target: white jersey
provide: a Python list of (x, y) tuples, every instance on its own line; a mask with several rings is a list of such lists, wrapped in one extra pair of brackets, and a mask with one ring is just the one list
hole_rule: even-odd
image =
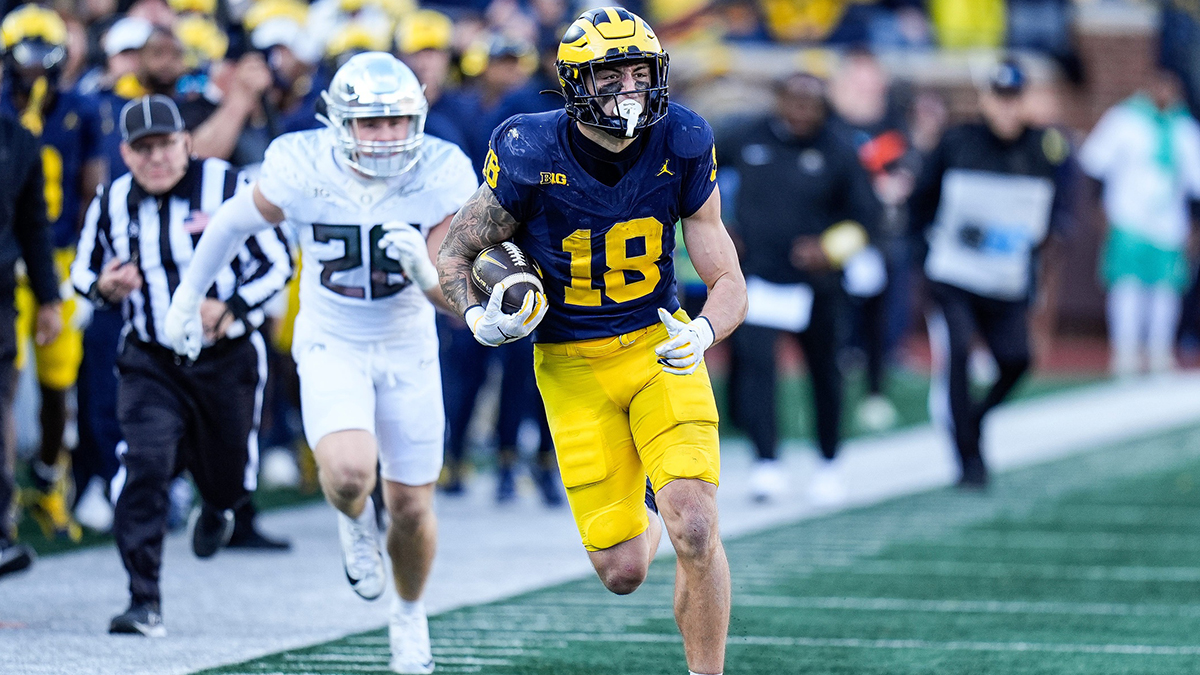
[(298, 324), (320, 328), (352, 341), (377, 342), (402, 334), (417, 315), (432, 315), (432, 307), (421, 290), (403, 275), (399, 263), (378, 247), (385, 222), (399, 221), (411, 224), (427, 237), (430, 230), (461, 207), (478, 186), (470, 161), (455, 145), (426, 135), (416, 166), (398, 178), (369, 180), (356, 174), (339, 160), (334, 133), (325, 128), (286, 134), (275, 139), (267, 149), (258, 179), (258, 187), (265, 198), (282, 209), (288, 222), (295, 230), (302, 254)]

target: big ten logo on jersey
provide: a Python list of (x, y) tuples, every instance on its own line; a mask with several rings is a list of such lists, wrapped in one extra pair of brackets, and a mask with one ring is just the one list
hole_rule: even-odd
[[(648, 295), (655, 291), (661, 279), (659, 263), (664, 254), (670, 255), (664, 244), (664, 224), (651, 216), (616, 223), (593, 242), (592, 230), (578, 229), (562, 241), (562, 250), (570, 254), (570, 286), (566, 288), (564, 302), (570, 305), (593, 307), (601, 306), (603, 296), (616, 303), (630, 302)], [(601, 259), (604, 270), (593, 269), (593, 251), (598, 248), (604, 253)]]
[[(368, 225), (349, 224), (345, 225), (312, 223), (314, 242), (327, 244), (337, 242), (342, 242), (342, 256), (317, 261), (321, 264), (320, 284), (334, 293), (350, 298), (375, 300), (392, 296), (409, 286), (411, 282), (404, 274), (400, 262), (388, 256), (378, 244), (386, 232), (382, 224)], [(369, 286), (347, 285), (335, 282), (333, 278), (334, 273), (353, 272), (364, 265), (368, 266)], [(410, 224), (420, 232), (419, 224)], [(367, 249), (364, 263), (364, 245)]]
[(568, 185), (567, 179), (566, 175), (562, 173), (546, 172), (540, 172), (540, 185)]

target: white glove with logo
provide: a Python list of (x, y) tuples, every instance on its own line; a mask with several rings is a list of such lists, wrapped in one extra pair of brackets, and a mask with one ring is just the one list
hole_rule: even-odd
[(427, 242), (418, 229), (406, 223), (394, 221), (382, 224), (385, 233), (378, 243), (379, 247), (384, 250), (387, 256), (399, 262), (406, 276), (416, 283), (422, 291), (427, 291), (439, 285), (439, 275), (429, 256)]
[(667, 328), (669, 339), (654, 349), (665, 372), (674, 375), (687, 375), (693, 373), (702, 361), (705, 350), (711, 346), (715, 339), (714, 332), (708, 319), (701, 317), (688, 323), (681, 322), (663, 308), (659, 308), (658, 313), (662, 322)]
[(526, 293), (521, 307), (516, 313), (506, 314), (501, 310), (505, 287), (503, 283), (499, 283), (494, 287), (486, 308), (476, 304), (467, 310), (464, 317), (471, 329), (477, 341), (486, 346), (497, 346), (518, 340), (527, 336), (534, 330), (543, 318), (548, 308), (548, 302), (544, 294), (531, 290)]
[(199, 309), (202, 298), (187, 286), (181, 284), (177, 288), (173, 296), (165, 318), (164, 332), (170, 345), (175, 352), (194, 361), (200, 354), (203, 337), (203, 328)]

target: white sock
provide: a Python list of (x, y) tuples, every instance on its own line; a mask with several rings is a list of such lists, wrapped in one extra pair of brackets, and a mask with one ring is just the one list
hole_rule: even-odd
[(375, 513), (374, 502), (369, 496), (362, 511), (358, 517), (353, 519), (361, 525), (366, 524), (375, 524)]
[(419, 600), (410, 602), (399, 597), (395, 607), (397, 613), (403, 616), (421, 616), (425, 615), (425, 608), (422, 600)]
[[(690, 671), (689, 669), (689, 675), (703, 675), (701, 674), (693, 672), (695, 671)], [(717, 673), (715, 674), (711, 674), (714, 675), (723, 675), (723, 673)]]

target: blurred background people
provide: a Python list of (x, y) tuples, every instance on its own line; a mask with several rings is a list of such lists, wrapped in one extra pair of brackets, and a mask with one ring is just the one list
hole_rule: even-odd
[(909, 257), (904, 234), (907, 226), (905, 206), (914, 182), (915, 161), (908, 137), (906, 111), (890, 90), (888, 76), (871, 51), (851, 50), (844, 57), (831, 83), (830, 99), (835, 115), (831, 123), (841, 136), (855, 148), (882, 208), (879, 226), (870, 251), (855, 259), (846, 277), (846, 289), (850, 297), (852, 341), (863, 350), (868, 395), (859, 405), (856, 416), (857, 427), (867, 431), (883, 431), (897, 424), (897, 411), (886, 395), (886, 377), (891, 353), (907, 328), (910, 303)]
[(0, 576), (27, 568), (33, 561), (33, 552), (26, 545), (15, 543), (15, 523), (11, 522), (11, 510), (15, 487), (13, 473), (16, 449), (8, 429), (15, 377), (14, 361), (16, 354), (14, 293), (17, 261), (23, 261), (32, 291), (38, 304), (36, 316), (36, 341), (44, 346), (56, 338), (61, 328), (59, 281), (55, 272), (50, 231), (47, 222), (43, 191), (41, 156), (37, 139), (14, 119), (0, 116), (0, 174), (6, 177), (0, 185), (0, 260), (0, 416), (0, 441), (3, 445), (0, 457)]
[[(81, 196), (92, 194), (103, 177), (104, 167), (100, 152), (100, 123), (94, 99), (70, 90), (62, 91), (60, 79), (67, 57), (67, 25), (53, 11), (30, 3), (7, 15), (2, 25), (4, 56), (0, 108), (6, 114), (19, 120), (40, 141), (46, 211), (59, 279), (66, 278), (73, 255), (81, 213)], [(31, 363), (36, 370), (40, 397), (40, 444), (38, 454), (29, 462), (30, 489), (21, 500), (47, 536), (79, 541), (83, 532), (71, 516), (70, 453), (64, 451), (64, 437), (69, 415), (68, 395), (76, 382), (83, 350), (81, 328), (90, 316), (89, 306), (77, 302), (73, 292), (64, 288), (62, 332), (49, 344), (33, 344), (38, 303), (26, 277), (19, 275), (16, 297), (18, 312), (17, 326), (18, 370)], [(93, 494), (104, 486), (90, 485)]]
[[(985, 415), (1010, 394), (1030, 366), (1028, 315), (1037, 287), (1038, 264), (1054, 257), (1042, 249), (1054, 245), (1066, 226), (1070, 146), (1058, 130), (1030, 127), (1024, 105), (1025, 74), (1018, 62), (1008, 59), (996, 66), (979, 98), (984, 122), (960, 125), (949, 130), (924, 166), (910, 202), (912, 232), (924, 256), (924, 271), (930, 282), (933, 305), (927, 320), (933, 363), (933, 381), (930, 391), (930, 416), (949, 431), (961, 467), (959, 486), (982, 490), (990, 479), (980, 443)], [(975, 340), (981, 339), (995, 360), (997, 375), (981, 400), (971, 395), (969, 363)]]
[(807, 73), (795, 73), (776, 84), (776, 113), (751, 123), (743, 130), (718, 138), (718, 163), (737, 172), (734, 219), (729, 224), (735, 235), (747, 283), (749, 306), (746, 322), (733, 334), (730, 394), (734, 423), (750, 435), (759, 459), (751, 485), (755, 499), (766, 500), (786, 490), (785, 474), (777, 459), (776, 385), (778, 368), (775, 345), (781, 333), (800, 342), (812, 385), (817, 442), (822, 458), (809, 489), (809, 499), (823, 506), (842, 502), (846, 493), (835, 462), (841, 437), (842, 375), (838, 360), (844, 299), (841, 268), (856, 254), (863, 250), (877, 227), (880, 209), (854, 149), (830, 127), (825, 81)]
[(1174, 346), (1181, 308), (1180, 299), (1189, 282), (1192, 268), (1187, 258), (1187, 247), (1192, 230), (1191, 203), (1200, 199), (1200, 128), (1185, 106), (1178, 77), (1172, 72), (1160, 67), (1143, 91), (1108, 109), (1079, 151), (1079, 162), (1086, 174), (1102, 184), (1104, 213), (1109, 224), (1099, 267), (1107, 293), (1107, 312), (1112, 373), (1124, 377), (1144, 371), (1163, 372), (1175, 367)]

